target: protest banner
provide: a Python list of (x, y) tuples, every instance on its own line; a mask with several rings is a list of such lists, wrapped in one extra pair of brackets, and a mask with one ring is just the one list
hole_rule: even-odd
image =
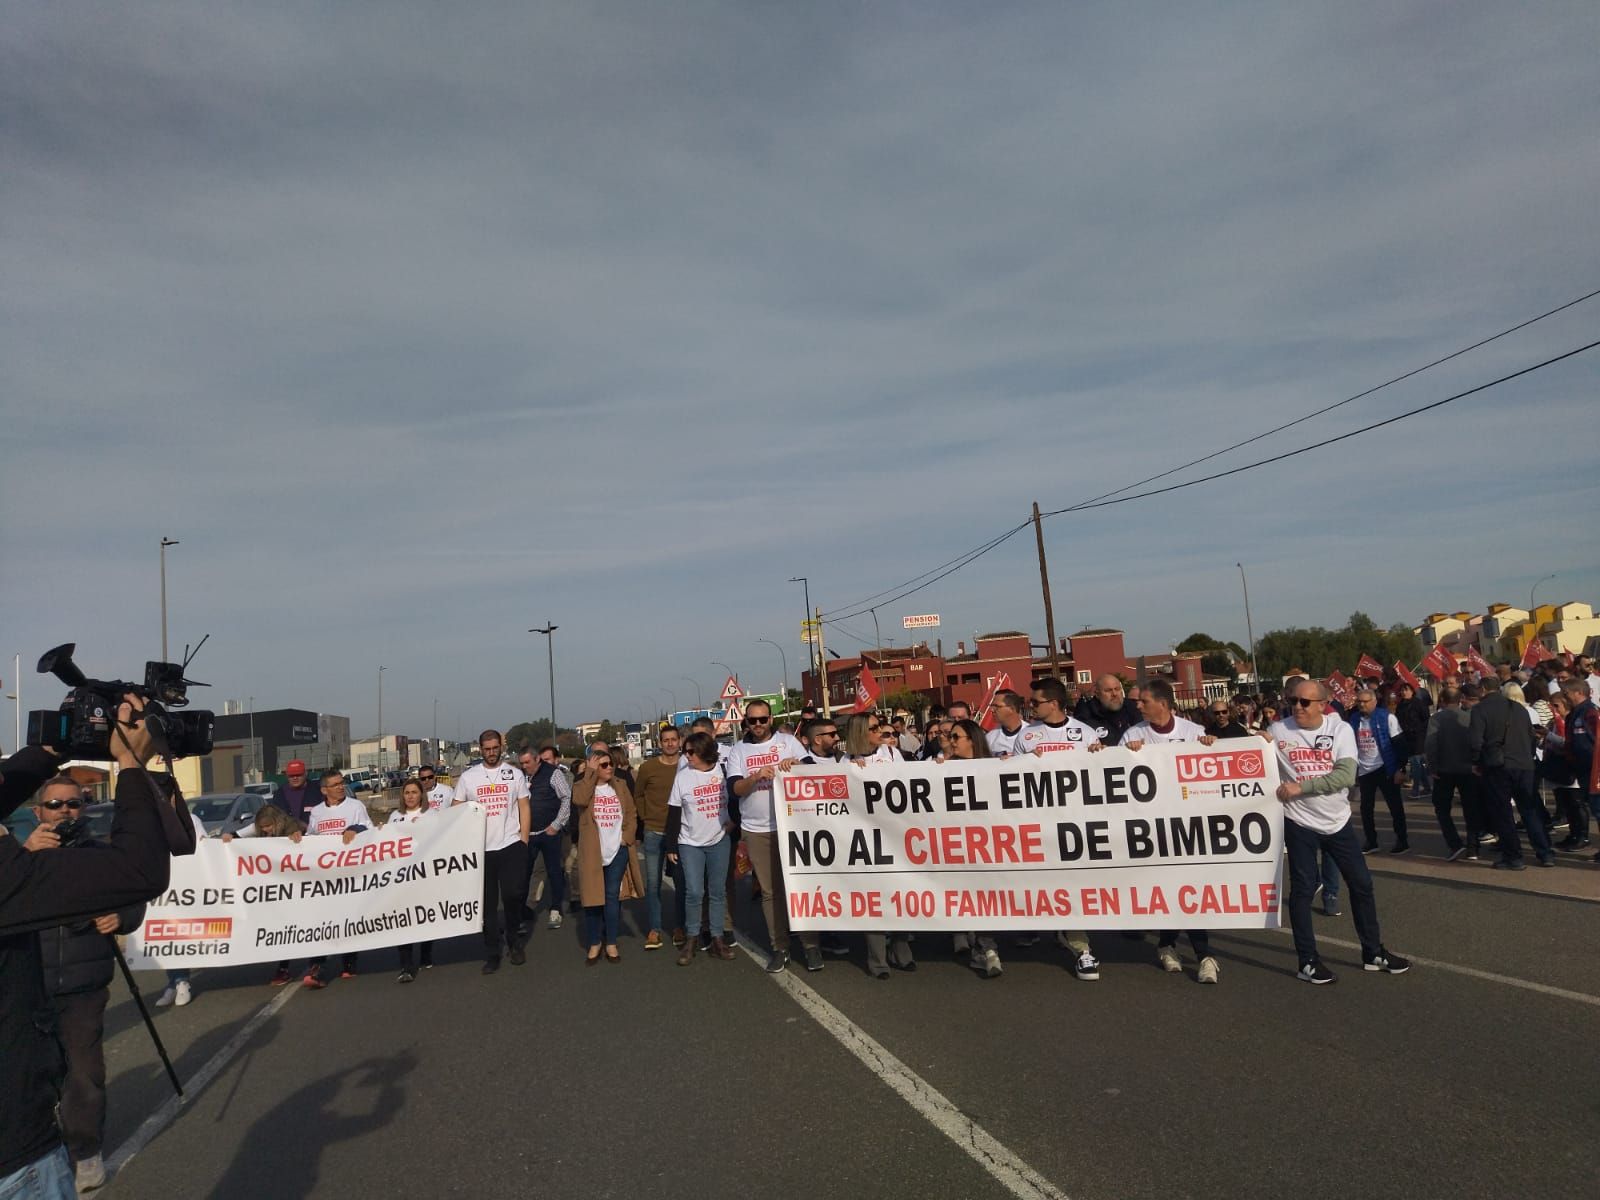
[(1355, 673), (1358, 678), (1369, 679), (1380, 682), (1384, 677), (1384, 672), (1381, 664), (1367, 654), (1362, 654), (1355, 669)]
[(1422, 686), (1419, 677), (1401, 660), (1397, 660), (1392, 668), (1397, 678), (1415, 690)]
[(1531, 669), (1556, 656), (1536, 638), (1529, 642), (1520, 663), (1523, 668)]
[(1453, 654), (1442, 644), (1436, 644), (1423, 660), (1421, 665), (1439, 681), (1443, 681), (1447, 676), (1456, 672), (1457, 664)]
[(797, 930), (985, 931), (1056, 929), (1277, 928), (1283, 885), (1281, 805), (1275, 796), (1280, 771), (1270, 745), (1254, 739), (1165, 745), (996, 759), (799, 766), (781, 775), (777, 815), (790, 925)]
[(467, 803), (406, 824), (366, 831), (346, 844), (341, 836), (314, 836), (200, 841), (194, 855), (173, 858), (169, 890), (148, 904), (144, 925), (126, 939), (125, 955), (135, 968), (177, 967), (186, 969), (272, 961), (363, 950), (480, 932), (484, 817), (480, 806)]
[(1336, 669), (1328, 678), (1325, 683), (1331, 698), (1347, 708), (1354, 703), (1355, 689), (1351, 681), (1343, 673)]
[(1466, 657), (1466, 662), (1469, 668), (1476, 672), (1480, 678), (1494, 676), (1496, 672), (1494, 666), (1485, 659), (1475, 646), (1469, 647)]

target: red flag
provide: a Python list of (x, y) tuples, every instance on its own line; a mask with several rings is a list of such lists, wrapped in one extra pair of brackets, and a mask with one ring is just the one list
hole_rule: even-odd
[(1432, 651), (1424, 658), (1421, 665), (1440, 682), (1456, 672), (1457, 666), (1454, 656), (1443, 644), (1436, 644)]
[(873, 708), (881, 694), (881, 690), (874, 677), (868, 664), (863, 660), (856, 684), (856, 712), (867, 712)]
[(1476, 647), (1469, 647), (1466, 658), (1467, 665), (1481, 676), (1491, 676), (1495, 675), (1495, 669), (1479, 652)]
[(1358, 677), (1372, 679), (1381, 681), (1384, 676), (1383, 667), (1369, 655), (1363, 653), (1356, 667), (1355, 672)]
[(1397, 677), (1415, 690), (1422, 685), (1416, 674), (1401, 661), (1397, 660), (1393, 668)]
[(1554, 653), (1548, 650), (1539, 639), (1535, 638), (1530, 640), (1529, 644), (1521, 660), (1521, 666), (1530, 669), (1536, 667), (1541, 663), (1555, 657)]
[(982, 702), (978, 719), (981, 727), (987, 731), (996, 728), (998, 723), (993, 711), (993, 705), (996, 695), (1003, 690), (1014, 690), (1007, 672), (1001, 671), (995, 677)]
[(1326, 680), (1326, 685), (1333, 699), (1337, 700), (1342, 705), (1349, 706), (1354, 697), (1351, 681), (1336, 669)]

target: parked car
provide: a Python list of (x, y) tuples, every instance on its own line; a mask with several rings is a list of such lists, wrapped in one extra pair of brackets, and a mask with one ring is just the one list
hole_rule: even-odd
[(191, 812), (200, 821), (209, 837), (218, 837), (225, 833), (235, 834), (253, 822), (256, 814), (267, 801), (266, 797), (254, 792), (228, 792), (203, 795), (188, 800)]
[(344, 780), (350, 792), (358, 795), (363, 792), (381, 792), (384, 786), (383, 781), (376, 770), (371, 768), (352, 768), (343, 771)]
[(263, 783), (246, 784), (242, 790), (251, 793), (260, 795), (266, 798), (269, 803), (275, 803), (275, 799), (280, 789), (280, 784), (274, 781), (261, 782)]

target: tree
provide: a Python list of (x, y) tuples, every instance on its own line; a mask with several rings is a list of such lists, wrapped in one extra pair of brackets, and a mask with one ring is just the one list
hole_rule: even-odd
[(789, 688), (785, 694), (785, 713), (791, 713), (796, 712), (803, 707), (805, 702), (803, 694), (799, 689)]
[(892, 712), (902, 708), (919, 716), (928, 704), (927, 698), (919, 692), (902, 687), (885, 694), (879, 702), (880, 709)]
[(1364, 613), (1357, 611), (1351, 615), (1344, 627), (1334, 630), (1318, 627), (1304, 628), (1294, 627), (1266, 632), (1257, 643), (1258, 658), (1265, 678), (1281, 677), (1292, 667), (1301, 668), (1316, 678), (1324, 678), (1336, 669), (1353, 676), (1355, 666), (1364, 653), (1386, 666), (1400, 660), (1413, 665), (1422, 655), (1421, 639), (1408, 627), (1399, 623), (1383, 631)]
[(510, 727), (504, 735), (504, 742), (509, 752), (514, 756), (526, 749), (531, 749), (536, 752), (543, 746), (556, 741), (550, 720), (546, 717), (530, 722), (520, 722)]
[(1228, 677), (1231, 681), (1238, 678), (1236, 663), (1247, 659), (1247, 653), (1235, 643), (1220, 641), (1203, 632), (1196, 632), (1187, 637), (1174, 648), (1183, 653), (1202, 652), (1202, 669), (1206, 674)]

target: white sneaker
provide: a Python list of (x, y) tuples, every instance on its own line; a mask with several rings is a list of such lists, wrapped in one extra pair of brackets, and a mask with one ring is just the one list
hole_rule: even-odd
[(102, 1156), (97, 1154), (77, 1163), (75, 1167), (75, 1186), (80, 1193), (102, 1187), (107, 1180)]
[(547, 928), (553, 930), (562, 928), (563, 922), (563, 914), (558, 910), (553, 908), (548, 912), (547, 923)]
[(155, 1002), (155, 1006), (159, 1008), (169, 1007), (173, 1004), (176, 996), (176, 989), (172, 986), (168, 986), (160, 995)]
[(192, 991), (190, 983), (185, 980), (176, 984), (174, 1004), (181, 1007), (189, 1004), (192, 999)]
[(996, 949), (990, 948), (982, 952), (983, 973), (986, 978), (997, 978), (1002, 974), (1003, 968), (1000, 958)]
[(1213, 956), (1206, 956), (1201, 960), (1198, 970), (1198, 982), (1202, 984), (1217, 984), (1219, 980), (1219, 964)]
[(1158, 948), (1158, 961), (1163, 970), (1169, 973), (1181, 973), (1183, 969), (1180, 959), (1174, 947), (1162, 946)]

